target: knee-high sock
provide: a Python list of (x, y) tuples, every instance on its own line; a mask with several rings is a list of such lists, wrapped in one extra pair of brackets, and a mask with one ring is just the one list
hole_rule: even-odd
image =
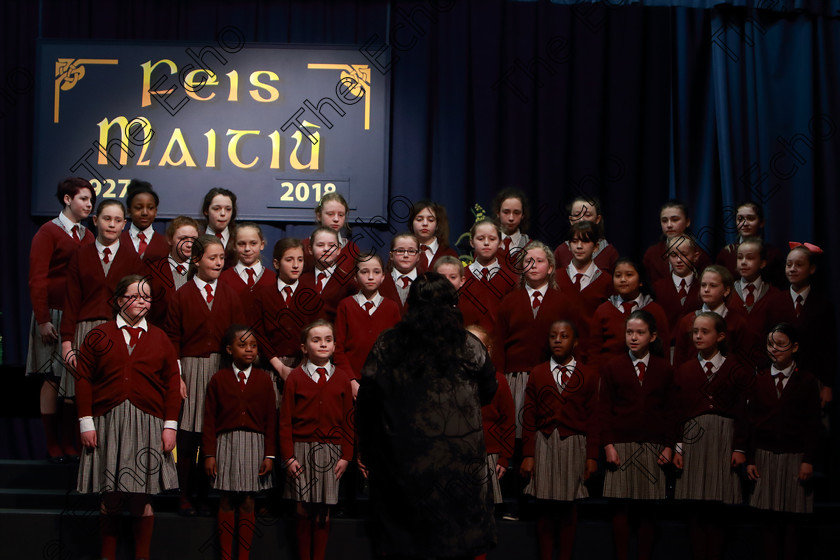
[(150, 559), (150, 548), (154, 525), (154, 516), (150, 516), (133, 517), (133, 531), (135, 539), (135, 559)]
[(233, 556), (233, 544), (235, 521), (235, 511), (226, 511), (218, 511), (217, 525), (219, 536), (219, 541), (222, 560), (232, 560)]
[(330, 528), (331, 521), (327, 520), (323, 521), (317, 520), (313, 523), (313, 543), (312, 560), (324, 560)]
[(655, 526), (652, 517), (649, 517), (646, 512), (640, 517), (638, 535), (638, 556), (639, 560), (649, 560), (651, 556), (655, 533)]
[(626, 509), (621, 509), (614, 514), (612, 519), (613, 535), (616, 556), (618, 560), (627, 560), (628, 556), (629, 540), (629, 516)]
[(559, 554), (558, 556), (559, 560), (571, 560), (574, 548), (577, 520), (577, 506), (573, 503), (565, 507), (556, 523), (557, 529)]
[(552, 560), (555, 537), (554, 531), (555, 527), (554, 519), (544, 513), (537, 520), (536, 526), (540, 560)]
[(101, 549), (101, 558), (109, 560), (116, 560), (117, 539), (119, 530), (119, 523), (120, 517), (116, 515), (100, 514), (100, 521)]
[(238, 522), (238, 560), (248, 560), (250, 551), (252, 546), (255, 529), (255, 516), (254, 512), (244, 513), (240, 510)]
[(298, 542), (298, 551), (300, 560), (311, 560), (313, 526), (313, 522), (309, 517), (299, 516), (297, 518), (296, 530)]

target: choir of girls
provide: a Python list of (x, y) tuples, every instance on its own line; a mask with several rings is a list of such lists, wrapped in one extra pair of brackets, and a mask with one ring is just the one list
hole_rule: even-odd
[[(570, 228), (556, 249), (528, 237), (529, 205), (524, 192), (506, 188), (493, 199), (492, 218), (478, 219), (470, 229), (471, 262), (467, 266), (450, 245), (446, 207), (428, 200), (413, 204), (405, 231), (392, 237), (387, 257), (362, 253), (350, 237), (348, 202), (338, 193), (325, 194), (315, 209), (316, 226), (308, 239), (282, 238), (265, 257), (266, 239), (258, 223), (236, 221), (237, 194), (221, 187), (206, 192), (200, 220), (178, 215), (161, 234), (153, 228), (160, 198), (148, 182), (131, 181), (124, 204), (112, 199), (99, 202), (89, 182), (72, 177), (58, 184), (59, 217), (43, 225), (32, 241), (29, 284), (33, 310), (26, 372), (42, 376), (41, 409), (50, 460), (60, 462), (81, 455), (79, 492), (102, 492), (102, 558), (114, 558), (119, 504), (128, 503), (134, 522), (137, 558), (147, 558), (153, 522), (150, 495), (178, 487), (182, 515), (206, 511), (209, 487), (222, 493), (217, 518), (224, 557), (248, 558), (253, 538), (255, 495), (274, 486), (296, 504), (298, 547), (301, 560), (323, 559), (340, 480), (354, 458), (352, 413), (362, 367), (378, 335), (401, 321), (411, 283), (428, 270), (444, 275), (459, 291), (459, 307), (466, 327), (489, 349), (500, 383), (495, 399), (483, 409), (488, 471), (496, 504), (510, 506), (534, 501), (540, 558), (573, 557), (578, 501), (594, 493), (610, 499), (616, 557), (626, 558), (634, 532), (639, 558), (648, 558), (655, 543), (654, 520), (671, 478), (674, 499), (690, 503), (689, 532), (694, 558), (720, 558), (725, 545), (725, 518), (745, 500), (763, 513), (768, 556), (795, 551), (797, 513), (812, 511), (814, 462), (820, 460), (821, 414), (833, 397), (835, 327), (832, 306), (817, 277), (822, 250), (811, 243), (792, 243), (786, 256), (763, 240), (762, 206), (748, 201), (737, 206), (738, 240), (719, 251), (716, 265), (691, 235), (687, 206), (671, 199), (660, 207), (661, 240), (647, 249), (641, 262), (622, 255), (606, 238), (602, 203), (593, 197), (576, 196), (566, 207)], [(144, 451), (154, 453), (162, 468), (123, 487), (103, 475), (129, 466), (126, 459)], [(82, 223), (92, 212), (95, 235)], [(517, 508), (498, 510), (515, 519)], [(102, 343), (115, 351), (96, 353)], [(177, 442), (177, 467), (170, 453)]]

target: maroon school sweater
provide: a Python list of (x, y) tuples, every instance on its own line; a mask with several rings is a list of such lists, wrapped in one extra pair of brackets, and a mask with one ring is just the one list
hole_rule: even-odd
[[(50, 322), (49, 309), (63, 310), (65, 301), (67, 268), (72, 256), (81, 246), (93, 244), (95, 239), (89, 229), (85, 228), (83, 237), (78, 241), (66, 233), (62, 227), (51, 221), (41, 226), (33, 238), (31, 244), (29, 272), (29, 289), (36, 322), (40, 324)], [(58, 329), (61, 325), (53, 325)]]
[(337, 444), (341, 446), (342, 459), (351, 460), (353, 455), (353, 443), (355, 439), (353, 420), (353, 400), (349, 374), (338, 367), (324, 385), (317, 385), (301, 367), (297, 367), (291, 372), (284, 385), (283, 397), (279, 414), (279, 434), (281, 457), (284, 463), (294, 456), (294, 442), (320, 442)]
[(380, 334), (398, 323), (401, 318), (398, 304), (388, 299), (383, 297), (380, 304), (371, 315), (357, 303), (354, 297), (350, 296), (341, 301), (338, 307), (335, 328), (336, 347), (334, 361), (337, 366), (348, 371), (354, 379), (361, 380), (361, 370), (369, 353)]
[(173, 297), (168, 313), (165, 331), (170, 338), (180, 357), (207, 357), (212, 353), (221, 353), (225, 331), (233, 324), (245, 324), (245, 318), (239, 300), (232, 288), (217, 280), (212, 309), (209, 309), (205, 297), (193, 280), (189, 280)]
[(245, 389), (241, 390), (236, 376), (231, 368), (221, 370), (214, 374), (207, 387), (203, 429), (203, 450), (206, 456), (216, 456), (217, 435), (236, 430), (245, 430), (264, 434), (264, 456), (276, 456), (276, 435), (277, 423), (273, 382), (266, 371), (252, 367)]
[(106, 278), (95, 243), (83, 246), (71, 257), (67, 270), (67, 277), (65, 307), (60, 329), (62, 340), (73, 340), (77, 322), (99, 319), (108, 320), (114, 316), (114, 310), (112, 306), (113, 296), (117, 285), (123, 277), (132, 274), (143, 274), (145, 269), (141, 261), (135, 252), (121, 243), (116, 255), (111, 255), (112, 262)]
[(523, 411), (523, 454), (526, 458), (534, 456), (537, 431), (549, 437), (555, 429), (561, 437), (582, 434), (586, 436), (586, 455), (588, 459), (597, 459), (599, 452), (599, 434), (597, 409), (599, 377), (596, 370), (583, 365), (578, 362), (564, 390), (561, 394), (550, 368), (550, 360), (538, 365), (532, 370), (526, 387)]
[(147, 323), (148, 329), (140, 338), (130, 356), (123, 334), (113, 320), (96, 327), (94, 336), (87, 336), (77, 356), (76, 398), (79, 417), (92, 416), (101, 416), (127, 399), (139, 409), (151, 415), (166, 421), (178, 421), (181, 403), (179, 372), (175, 350), (164, 332), (160, 329)]

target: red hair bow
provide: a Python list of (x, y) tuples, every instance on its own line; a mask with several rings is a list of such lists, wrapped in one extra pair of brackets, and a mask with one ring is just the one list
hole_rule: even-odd
[(789, 242), (789, 249), (793, 249), (797, 247), (803, 247), (814, 253), (819, 254), (823, 253), (822, 249), (816, 245), (809, 243)]

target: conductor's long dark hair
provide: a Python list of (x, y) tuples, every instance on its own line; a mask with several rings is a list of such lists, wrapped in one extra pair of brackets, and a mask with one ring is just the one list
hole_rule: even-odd
[(401, 369), (415, 376), (421, 375), (429, 371), (439, 372), (443, 375), (448, 369), (461, 362), (467, 337), (461, 313), (457, 306), (459, 294), (449, 280), (436, 272), (428, 272), (418, 277), (412, 284), (407, 299), (407, 312), (403, 319), (385, 335), (383, 352), (387, 366)]

